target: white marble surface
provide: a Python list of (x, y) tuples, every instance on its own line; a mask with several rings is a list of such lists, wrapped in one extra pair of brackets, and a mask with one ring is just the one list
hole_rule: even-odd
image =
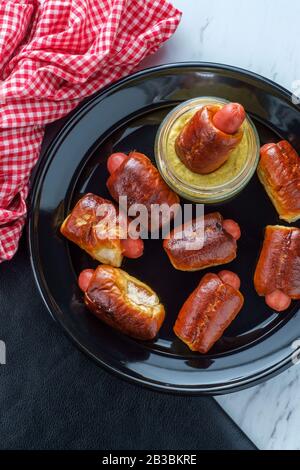
[[(171, 62), (197, 60), (222, 63), (241, 67), (263, 75), (290, 89), (294, 80), (300, 80), (300, 39), (299, 32), (300, 4), (299, 0), (217, 0), (173, 0), (173, 4), (183, 11), (183, 19), (174, 37), (153, 56), (144, 61), (142, 67)], [(300, 435), (299, 431), (300, 413), (300, 365), (294, 367), (272, 380), (259, 386), (230, 395), (216, 398), (218, 401), (260, 449), (300, 449)]]
[(217, 397), (217, 401), (250, 438), (260, 449), (273, 450), (300, 450), (300, 434), (299, 430), (300, 416), (300, 365), (293, 367), (276, 377), (258, 386), (226, 396)]
[(174, 36), (153, 56), (144, 61), (143, 66), (180, 61), (198, 60), (222, 63), (241, 67), (263, 75), (290, 89), (292, 81), (300, 78), (300, 43), (299, 28), (300, 6), (299, 0), (174, 0), (170, 2), (184, 13), (180, 26)]

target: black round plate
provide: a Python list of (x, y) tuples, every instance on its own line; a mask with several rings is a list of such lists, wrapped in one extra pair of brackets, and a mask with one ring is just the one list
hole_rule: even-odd
[(93, 192), (109, 199), (105, 184), (107, 178), (106, 159), (114, 151), (128, 151), (136, 149), (154, 159), (153, 149), (156, 131), (163, 118), (170, 109), (185, 100), (199, 96), (217, 96), (242, 103), (256, 124), (262, 144), (287, 138), (296, 149), (300, 151), (300, 112), (292, 102), (288, 92), (272, 82), (254, 74), (232, 67), (203, 63), (183, 63), (152, 68), (128, 77), (93, 97), (72, 115), (51, 145), (36, 172), (32, 193), (29, 226), (29, 242), (33, 269), (41, 294), (52, 315), (79, 347), (100, 364), (128, 379), (161, 390), (192, 394), (209, 393), (224, 393), (244, 387), (277, 373), (291, 364), (292, 342), (300, 336), (300, 320), (297, 302), (286, 313), (276, 314), (266, 307), (264, 300), (256, 295), (253, 286), (253, 275), (263, 236), (264, 227), (268, 224), (280, 223), (273, 207), (256, 177), (238, 197), (222, 206), (206, 207), (206, 211), (219, 210), (224, 216), (237, 220), (242, 230), (237, 259), (225, 267), (239, 273), (246, 306), (207, 356), (194, 353), (175, 337), (172, 328), (180, 308), (186, 298), (194, 289), (205, 272), (187, 273), (176, 271), (169, 262), (163, 250), (161, 241), (145, 241), (145, 254), (140, 260), (126, 260), (122, 268), (150, 285), (159, 295), (166, 308), (167, 316), (158, 338), (152, 342), (139, 342), (118, 333), (95, 318), (85, 307), (76, 280), (78, 273), (84, 268), (95, 266), (94, 261), (81, 250), (61, 237), (59, 233), (59, 226), (82, 193)]

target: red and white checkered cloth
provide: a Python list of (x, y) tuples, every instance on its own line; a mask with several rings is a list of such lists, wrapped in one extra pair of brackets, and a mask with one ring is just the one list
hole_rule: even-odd
[(11, 258), (16, 251), (26, 215), (26, 201), (30, 173), (38, 158), (46, 124), (61, 118), (75, 108), (81, 100), (110, 83), (130, 73), (145, 56), (156, 51), (175, 31), (182, 14), (165, 0), (0, 0), (0, 262)]

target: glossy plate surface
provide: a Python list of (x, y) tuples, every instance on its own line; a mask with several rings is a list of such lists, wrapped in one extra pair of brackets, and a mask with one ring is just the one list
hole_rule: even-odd
[(199, 96), (217, 96), (243, 104), (257, 127), (262, 144), (286, 138), (300, 152), (300, 110), (292, 104), (290, 94), (272, 82), (240, 69), (212, 64), (192, 63), (163, 66), (140, 72), (119, 82), (93, 97), (72, 115), (55, 139), (37, 168), (32, 190), (29, 226), (29, 242), (33, 269), (41, 294), (52, 315), (79, 347), (100, 364), (128, 379), (160, 390), (191, 394), (210, 393), (224, 393), (251, 385), (288, 367), (293, 353), (292, 343), (300, 337), (300, 322), (299, 305), (295, 302), (286, 313), (276, 314), (266, 307), (264, 300), (256, 295), (253, 285), (253, 274), (263, 238), (264, 227), (268, 224), (282, 224), (256, 176), (239, 196), (222, 205), (206, 207), (205, 212), (219, 210), (225, 218), (233, 218), (240, 224), (242, 232), (237, 259), (224, 267), (209, 270), (231, 269), (239, 274), (242, 284), (241, 290), (245, 297), (245, 307), (208, 355), (193, 353), (175, 337), (172, 328), (180, 308), (206, 271), (187, 273), (177, 271), (171, 266), (159, 240), (145, 241), (145, 255), (138, 260), (124, 260), (123, 269), (147, 283), (156, 291), (166, 308), (167, 316), (158, 338), (152, 342), (139, 342), (118, 333), (105, 325), (88, 312), (83, 303), (76, 279), (82, 269), (98, 265), (87, 254), (60, 236), (59, 226), (82, 193), (91, 192), (110, 198), (105, 185), (108, 174), (106, 168), (107, 157), (114, 151), (128, 152), (135, 149), (146, 154), (154, 160), (154, 140), (159, 125), (170, 109), (185, 100)]

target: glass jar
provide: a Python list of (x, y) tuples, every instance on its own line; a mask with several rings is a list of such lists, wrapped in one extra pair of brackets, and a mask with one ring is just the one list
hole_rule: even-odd
[(199, 109), (207, 105), (216, 105), (222, 107), (229, 101), (214, 97), (201, 97), (184, 102), (172, 110), (164, 119), (157, 133), (155, 144), (155, 155), (157, 166), (162, 176), (168, 185), (183, 198), (200, 203), (213, 204), (225, 201), (235, 196), (243, 190), (252, 177), (256, 169), (259, 159), (260, 144), (258, 134), (252, 120), (247, 116), (242, 126), (244, 133), (241, 143), (230, 153), (228, 160), (217, 170), (209, 174), (198, 174), (191, 171), (181, 162), (175, 151), (175, 142), (176, 138), (184, 126)]

